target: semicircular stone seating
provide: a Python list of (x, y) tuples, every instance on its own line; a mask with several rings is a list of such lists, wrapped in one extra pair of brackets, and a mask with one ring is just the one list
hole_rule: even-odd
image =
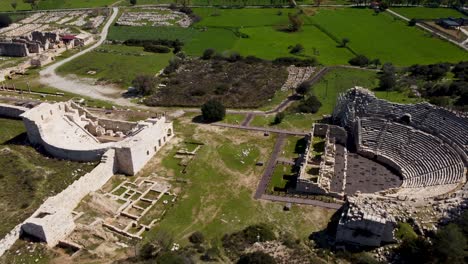
[(383, 157), (387, 160), (390, 160), (389, 165), (400, 171), (403, 179), (402, 187), (409, 188), (417, 188), (438, 185), (461, 183), (464, 179), (465, 169), (464, 164), (459, 154), (452, 147), (445, 143), (439, 138), (432, 135), (402, 124), (379, 118), (362, 118), (358, 120), (360, 134), (359, 136), (358, 149), (362, 151)]

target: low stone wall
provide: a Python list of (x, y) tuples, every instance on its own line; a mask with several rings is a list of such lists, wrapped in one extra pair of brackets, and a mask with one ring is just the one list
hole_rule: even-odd
[(50, 246), (54, 246), (72, 232), (75, 226), (73, 219), (72, 212), (78, 205), (83, 198), (90, 193), (98, 190), (113, 176), (116, 171), (115, 156), (115, 150), (112, 149), (105, 153), (101, 163), (89, 173), (77, 180), (71, 185), (55, 196), (49, 198), (36, 210), (34, 214), (23, 223), (21, 230), (26, 233), (46, 242)]
[(30, 109), (24, 107), (11, 105), (5, 104), (1, 104), (0, 102), (0, 117), (5, 117), (18, 119), (22, 118), (19, 116)]

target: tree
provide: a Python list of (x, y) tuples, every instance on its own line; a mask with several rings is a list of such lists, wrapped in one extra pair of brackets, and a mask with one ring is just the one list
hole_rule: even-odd
[(12, 21), (10, 17), (8, 15), (4, 14), (0, 14), (0, 28), (7, 27), (12, 23)]
[(417, 22), (416, 19), (412, 18), (414, 19), (411, 19), (408, 23), (409, 26), (415, 26)]
[(212, 58), (215, 53), (215, 50), (210, 48), (208, 49), (206, 49), (203, 53), (202, 57), (200, 57), (204, 60), (207, 60)]
[(465, 263), (463, 258), (467, 257), (467, 252), (465, 251), (467, 247), (467, 241), (459, 227), (454, 224), (450, 224), (445, 227), (439, 230), (436, 235), (433, 246), (434, 248), (434, 253), (435, 257), (439, 259), (440, 263), (450, 263), (455, 264), (460, 263)]
[(197, 231), (193, 233), (189, 236), (189, 241), (194, 244), (200, 244), (204, 242), (204, 236), (201, 232)]
[(289, 28), (291, 32), (295, 32), (299, 31), (302, 27), (303, 26), (303, 22), (301, 18), (300, 18), (298, 14), (293, 14), (289, 13), (288, 16), (290, 23), (290, 24)]
[(154, 245), (150, 243), (144, 243), (140, 248), (139, 253), (139, 257), (142, 259), (149, 259), (153, 257), (154, 257), (154, 253), (155, 249), (156, 249)]
[(215, 122), (223, 120), (225, 116), (226, 112), (226, 110), (223, 104), (215, 99), (212, 99), (203, 104), (201, 108), (203, 120), (207, 122)]
[(357, 55), (356, 57), (352, 58), (348, 61), (351, 65), (355, 66), (364, 67), (369, 65), (369, 60), (366, 56), (362, 55)]
[(346, 47), (349, 42), (350, 42), (349, 38), (343, 38), (341, 42), (341, 47)]
[(316, 113), (322, 105), (321, 103), (315, 95), (313, 95), (302, 101), (300, 105), (298, 106), (298, 110), (303, 113)]
[(137, 4), (137, 0), (130, 0), (130, 4), (132, 5), (136, 5)]
[(286, 115), (282, 112), (278, 112), (275, 116), (275, 118), (273, 124), (280, 124), (283, 120), (285, 116)]
[(370, 61), (370, 64), (376, 66), (374, 67), (379, 67), (377, 66), (381, 65), (381, 63), (380, 59), (376, 58), (378, 59), (372, 59), (374, 60)]
[(379, 77), (379, 88), (386, 91), (392, 90), (396, 85), (396, 78), (395, 67), (390, 63), (385, 63), (382, 68), (382, 72), (380, 76)]
[(311, 83), (307, 81), (305, 81), (303, 82), (297, 86), (296, 90), (296, 94), (297, 93), (304, 96), (305, 95), (310, 92), (311, 88)]
[(17, 3), (18, 2), (14, 1), (12, 3), (11, 1), (11, 6), (16, 12), (17, 7)]
[(137, 90), (139, 94), (146, 95), (147, 95), (151, 94), (156, 85), (156, 81), (154, 77), (150, 75), (138, 75), (132, 82), (133, 87)]
[(268, 254), (261, 251), (256, 251), (256, 252), (245, 254), (241, 256), (237, 263), (238, 264), (275, 264), (276, 262), (274, 258)]

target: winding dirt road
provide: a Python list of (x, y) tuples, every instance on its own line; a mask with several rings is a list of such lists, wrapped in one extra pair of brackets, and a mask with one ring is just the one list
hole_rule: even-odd
[(94, 80), (82, 78), (72, 78), (60, 76), (55, 72), (57, 68), (97, 48), (106, 40), (109, 29), (118, 14), (118, 7), (113, 7), (112, 10), (113, 10), (112, 14), (108, 20), (99, 36), (100, 36), (99, 40), (94, 44), (88, 48), (70, 57), (51, 65), (40, 71), (40, 83), (68, 92), (73, 93), (102, 100), (110, 101), (116, 104), (124, 106), (138, 106), (127, 99), (121, 97), (121, 93), (122, 91), (117, 88), (111, 86), (99, 85), (94, 84)]

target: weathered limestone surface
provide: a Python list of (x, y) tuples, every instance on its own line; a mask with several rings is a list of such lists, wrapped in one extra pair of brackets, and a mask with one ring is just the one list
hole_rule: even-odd
[(29, 51), (27, 45), (24, 43), (16, 43), (9, 41), (1, 41), (0, 44), (0, 56), (19, 57), (24, 57), (29, 55)]

